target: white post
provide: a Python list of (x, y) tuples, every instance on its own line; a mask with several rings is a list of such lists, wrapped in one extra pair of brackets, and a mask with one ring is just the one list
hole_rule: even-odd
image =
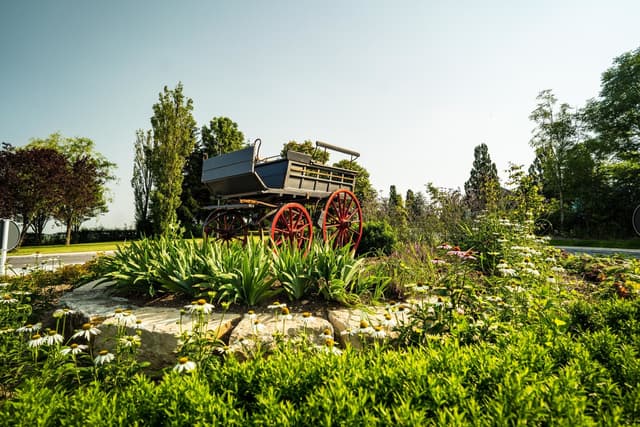
[(6, 267), (5, 269), (7, 255), (8, 249), (7, 251), (8, 246), (9, 228), (9, 219), (3, 219), (3, 230), (1, 247), (0, 268), (0, 272), (2, 276), (6, 275)]

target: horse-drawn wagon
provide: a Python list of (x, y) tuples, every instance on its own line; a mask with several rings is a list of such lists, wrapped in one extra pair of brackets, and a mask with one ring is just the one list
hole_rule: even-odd
[[(239, 150), (203, 160), (202, 179), (219, 204), (207, 208), (212, 210), (204, 224), (204, 235), (223, 241), (239, 240), (245, 243), (250, 231), (269, 229), (270, 237), (277, 246), (287, 241), (304, 250), (310, 248), (314, 233), (314, 224), (320, 228), (322, 238), (337, 246), (351, 245), (355, 250), (362, 236), (362, 212), (360, 204), (353, 192), (356, 179), (356, 171), (330, 166), (314, 161), (311, 155), (288, 150), (284, 157), (279, 156), (259, 159), (260, 139), (254, 144)], [(358, 157), (360, 153), (317, 141), (316, 150), (334, 150), (351, 156), (351, 161)]]

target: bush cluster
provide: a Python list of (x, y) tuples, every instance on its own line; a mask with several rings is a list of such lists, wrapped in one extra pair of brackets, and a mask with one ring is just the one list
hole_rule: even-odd
[(119, 289), (128, 292), (154, 295), (160, 292), (173, 292), (193, 297), (213, 295), (218, 302), (229, 302), (253, 306), (268, 300), (283, 292), (290, 300), (299, 300), (306, 297), (313, 296), (342, 303), (356, 303), (362, 297), (378, 294), (377, 288), (385, 285), (384, 278), (375, 275), (372, 269), (361, 259), (357, 259), (349, 247), (335, 248), (328, 244), (314, 243), (308, 253), (285, 245), (275, 248), (267, 242), (250, 240), (246, 245), (224, 244), (208, 240), (177, 240), (166, 237), (154, 239), (143, 239), (118, 249), (114, 255), (103, 259), (101, 263), (104, 276), (114, 281)]

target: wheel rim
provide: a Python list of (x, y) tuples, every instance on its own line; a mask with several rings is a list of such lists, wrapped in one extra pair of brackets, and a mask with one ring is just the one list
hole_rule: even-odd
[(213, 212), (207, 219), (203, 228), (203, 233), (205, 238), (210, 237), (216, 240), (228, 243), (234, 241), (238, 241), (245, 245), (247, 238), (247, 231), (245, 221), (242, 215), (236, 211), (221, 211), (219, 212)]
[(338, 190), (330, 196), (323, 211), (322, 224), (323, 240), (333, 242), (334, 247), (339, 247), (351, 244), (354, 251), (359, 244), (362, 236), (362, 211), (357, 197), (350, 190)]
[(311, 219), (309, 214), (305, 207), (297, 203), (287, 203), (278, 210), (273, 218), (270, 235), (272, 240), (276, 246), (280, 246), (286, 242), (295, 246), (300, 249), (309, 250), (312, 240), (312, 232), (313, 232)]

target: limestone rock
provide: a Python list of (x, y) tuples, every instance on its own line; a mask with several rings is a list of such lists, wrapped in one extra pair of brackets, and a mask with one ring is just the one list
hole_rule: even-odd
[[(126, 298), (112, 296), (109, 288), (113, 282), (96, 283), (92, 282), (77, 288), (60, 299), (60, 304), (74, 310), (82, 322), (93, 322), (102, 332), (96, 336), (94, 346), (98, 349), (113, 349), (119, 334), (132, 335), (139, 334), (141, 342), (138, 354), (140, 360), (150, 361), (152, 368), (156, 369), (175, 363), (176, 357), (175, 351), (181, 343), (181, 335), (192, 332), (195, 325), (192, 317), (187, 314), (181, 314), (180, 308), (152, 307), (138, 307), (130, 303)], [(214, 312), (205, 316), (208, 322), (204, 328), (212, 338), (218, 338), (226, 334), (242, 316), (235, 314)], [(132, 314), (127, 314), (122, 310), (130, 310)]]
[(245, 314), (232, 332), (229, 339), (229, 351), (240, 359), (251, 358), (258, 350), (271, 351), (279, 340), (285, 340), (303, 345), (324, 345), (327, 337), (334, 337), (334, 329), (330, 322), (323, 317), (313, 316), (304, 317), (302, 313), (295, 313), (289, 316), (269, 314)]
[(342, 309), (329, 311), (328, 316), (329, 320), (335, 328), (337, 336), (343, 346), (351, 346), (357, 349), (363, 349), (363, 341), (371, 341), (377, 339), (391, 339), (396, 338), (399, 334), (393, 329), (398, 325), (409, 321), (411, 314), (411, 307), (408, 305), (398, 305), (389, 307), (369, 307), (353, 309)]

